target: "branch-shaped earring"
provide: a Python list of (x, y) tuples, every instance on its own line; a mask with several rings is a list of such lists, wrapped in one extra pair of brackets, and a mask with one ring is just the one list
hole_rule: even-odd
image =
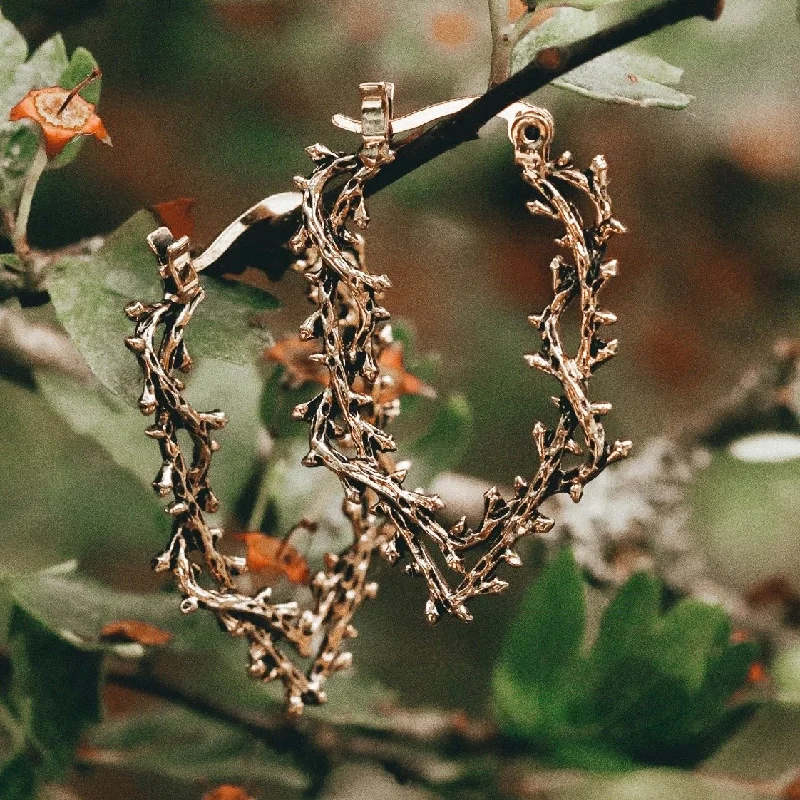
[[(484, 517), (475, 529), (468, 529), (464, 519), (448, 531), (434, 517), (442, 502), (437, 497), (404, 488), (405, 470), (395, 470), (387, 454), (395, 449), (393, 439), (363, 413), (374, 414), (373, 398), (356, 388), (364, 383), (371, 387), (378, 378), (377, 354), (388, 336), (388, 312), (379, 304), (389, 279), (369, 274), (347, 251), (362, 243), (347, 227), (350, 219), (363, 228), (369, 219), (364, 204), (365, 184), (394, 156), (386, 144), (402, 125), (391, 125), (391, 85), (362, 85), (363, 94), (372, 98), (369, 109), (384, 108), (384, 117), (369, 116), (360, 123), (337, 116), (335, 123), (364, 135), (365, 145), (359, 156), (337, 155), (317, 144), (308, 151), (318, 166), (310, 178), (296, 180), (304, 193), (303, 226), (292, 242), (297, 254), (307, 254), (299, 266), (311, 284), (310, 298), (317, 308), (301, 327), (301, 338), (322, 338), (323, 352), (317, 357), (330, 371), (330, 385), (311, 401), (297, 408), (295, 414), (311, 423), (310, 450), (304, 462), (309, 466), (324, 465), (337, 474), (348, 497), (372, 497), (371, 509), (386, 519), (394, 530), (382, 551), (391, 562), (408, 555), (410, 571), (424, 576), (428, 587), (427, 618), (434, 622), (443, 611), (469, 620), (466, 603), (472, 596), (501, 592), (507, 584), (495, 576), (501, 563), (519, 565), (515, 542), (528, 533), (546, 533), (554, 523), (538, 511), (547, 496), (567, 490), (577, 502), (585, 486), (603, 467), (627, 454), (630, 442), (607, 443), (599, 417), (610, 411), (610, 404), (592, 402), (587, 395), (590, 374), (616, 352), (616, 341), (606, 342), (598, 337), (599, 326), (614, 323), (615, 315), (598, 307), (598, 293), (616, 271), (616, 261), (604, 261), (606, 241), (624, 228), (612, 217), (604, 158), (596, 157), (588, 171), (575, 170), (568, 153), (552, 163), (548, 158), (555, 125), (548, 111), (517, 103), (503, 113), (524, 179), (535, 189), (539, 198), (528, 205), (531, 211), (561, 222), (566, 232), (558, 242), (571, 256), (552, 261), (554, 299), (540, 315), (530, 317), (543, 339), (539, 352), (527, 357), (528, 363), (559, 380), (563, 394), (555, 400), (561, 417), (552, 431), (537, 423), (533, 430), (541, 464), (531, 480), (517, 479), (515, 497), (505, 501), (494, 488), (486, 493)], [(564, 312), (574, 300), (581, 304), (580, 345), (574, 357), (565, 353), (560, 326)], [(585, 229), (577, 207), (558, 190), (559, 182), (576, 188), (591, 201), (596, 219)], [(464, 576), (452, 589), (424, 542), (431, 541), (443, 555), (446, 566)], [(344, 174), (349, 178), (327, 214), (326, 189)], [(488, 549), (469, 570), (464, 563), (464, 553), (481, 545)], [(563, 458), (569, 453), (586, 456), (582, 465), (566, 469)], [(437, 107), (413, 116), (420, 125), (435, 118)], [(448, 113), (468, 100), (445, 104)], [(380, 140), (380, 121), (385, 141)]]
[[(404, 487), (407, 470), (392, 459), (395, 443), (384, 427), (399, 413), (399, 403), (379, 365), (381, 352), (393, 340), (383, 299), (390, 286), (388, 278), (366, 270), (363, 237), (350, 227), (366, 228), (365, 187), (392, 158), (398, 135), (411, 136), (470, 101), (457, 100), (395, 120), (392, 115), (392, 85), (362, 84), (362, 119), (335, 118), (336, 125), (361, 134), (364, 144), (356, 155), (337, 154), (318, 144), (307, 149), (316, 166), (309, 179), (301, 178), (303, 225), (291, 242), (315, 308), (300, 328), (301, 339), (321, 339), (321, 352), (314, 356), (329, 372), (329, 383), (314, 399), (295, 408), (295, 416), (310, 423), (309, 450), (302, 462), (309, 467), (325, 466), (338, 476), (344, 491), (344, 512), (352, 527), (353, 543), (338, 556), (330, 554), (312, 582), (312, 605), (302, 612), (296, 602), (272, 603), (270, 588), (252, 597), (237, 591), (235, 578), (246, 567), (243, 559), (222, 555), (216, 548), (221, 533), (204, 519), (219, 506), (207, 482), (217, 431), (227, 422), (222, 411), (196, 412), (183, 396), (183, 382), (173, 374), (192, 366), (182, 335), (204, 295), (186, 237), (176, 242), (165, 227), (149, 236), (164, 286), (163, 301), (150, 306), (134, 301), (125, 310), (137, 325), (126, 345), (136, 354), (145, 378), (139, 407), (156, 421), (146, 432), (159, 442), (163, 463), (153, 486), (161, 496), (174, 495), (166, 511), (174, 517), (173, 535), (167, 550), (155, 560), (155, 568), (175, 574), (186, 614), (203, 607), (213, 612), (230, 633), (248, 638), (252, 674), (266, 681), (279, 679), (285, 686), (289, 711), (300, 712), (305, 703), (324, 703), (326, 678), (352, 662), (344, 643), (357, 633), (351, 621), (360, 604), (378, 590), (367, 574), (375, 552), (393, 563), (405, 558), (408, 572), (422, 576), (428, 585), (427, 619), (432, 622), (445, 612), (470, 620), (466, 602), (476, 595), (499, 593), (508, 585), (495, 574), (503, 564), (520, 565), (516, 544), (525, 534), (545, 534), (554, 523), (540, 512), (541, 503), (554, 494), (567, 491), (577, 502), (585, 485), (607, 465), (627, 455), (630, 442), (608, 443), (600, 419), (611, 407), (588, 399), (590, 375), (616, 352), (616, 342), (599, 338), (600, 327), (615, 322), (614, 314), (598, 307), (598, 293), (616, 271), (616, 262), (604, 260), (609, 236), (624, 229), (612, 216), (604, 160), (598, 155), (588, 170), (575, 169), (568, 154), (549, 160), (554, 121), (546, 111), (519, 102), (504, 112), (518, 165), (537, 196), (529, 210), (559, 222), (566, 232), (558, 242), (568, 253), (553, 260), (553, 298), (541, 314), (529, 318), (541, 336), (541, 346), (527, 363), (560, 381), (559, 420), (551, 430), (537, 422), (533, 429), (540, 464), (530, 479), (517, 478), (514, 496), (506, 500), (493, 488), (486, 493), (483, 519), (472, 529), (464, 520), (447, 530), (435, 518), (442, 504), (438, 497)], [(574, 302), (580, 305), (580, 343), (575, 354), (567, 354), (560, 331), (564, 312)], [(563, 195), (560, 186), (572, 187), (589, 200), (594, 220), (585, 226), (575, 205)], [(194, 444), (191, 460), (182, 453), (177, 434), (184, 429)], [(204, 567), (220, 588), (206, 589), (198, 579)], [(312, 661), (305, 672), (292, 660), (291, 651)], [(470, 566), (465, 559), (474, 549), (481, 553)], [(446, 575), (454, 573), (458, 581), (452, 587)], [(567, 463), (570, 456), (581, 458), (573, 467)]]

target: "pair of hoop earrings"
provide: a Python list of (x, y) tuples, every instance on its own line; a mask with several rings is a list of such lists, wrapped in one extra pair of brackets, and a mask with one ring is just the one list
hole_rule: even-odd
[[(302, 193), (302, 226), (290, 242), (314, 309), (300, 327), (301, 340), (321, 340), (321, 353), (311, 356), (329, 372), (328, 384), (311, 400), (294, 408), (294, 416), (310, 424), (309, 450), (302, 464), (334, 471), (344, 490), (343, 510), (352, 527), (353, 541), (340, 555), (329, 554), (311, 583), (312, 603), (304, 610), (295, 602), (275, 603), (268, 588), (251, 597), (238, 591), (234, 578), (246, 569), (244, 559), (223, 554), (217, 548), (221, 532), (205, 519), (220, 506), (208, 483), (216, 432), (227, 423), (223, 411), (197, 412), (183, 396), (184, 383), (175, 375), (192, 367), (183, 333), (205, 295), (197, 273), (234, 240), (245, 219), (277, 217), (295, 208), (290, 194), (268, 198), (222, 233), (203, 257), (191, 258), (188, 237), (177, 240), (162, 226), (147, 238), (158, 262), (165, 295), (158, 304), (131, 303), (125, 309), (136, 330), (125, 342), (138, 358), (145, 379), (139, 409), (156, 420), (145, 432), (158, 441), (163, 463), (153, 484), (160, 497), (173, 496), (166, 510), (174, 519), (171, 542), (154, 563), (156, 571), (172, 571), (182, 596), (181, 611), (211, 610), (229, 633), (248, 639), (251, 674), (265, 681), (281, 680), (291, 713), (325, 701), (326, 678), (352, 663), (345, 642), (357, 634), (352, 619), (363, 599), (374, 597), (378, 586), (367, 579), (370, 563), (376, 553), (423, 579), (429, 592), (424, 614), (433, 623), (445, 612), (469, 621), (468, 601), (475, 596), (501, 593), (508, 584), (496, 575), (501, 565), (520, 566), (516, 545), (523, 536), (547, 533), (555, 523), (539, 511), (546, 498), (566, 491), (577, 503), (585, 487), (605, 466), (628, 455), (630, 441), (608, 442), (601, 420), (612, 405), (588, 398), (588, 384), (592, 373), (615, 354), (618, 342), (601, 338), (600, 331), (617, 317), (597, 304), (600, 291), (616, 273), (616, 261), (604, 257), (608, 239), (625, 228), (612, 216), (605, 159), (597, 155), (587, 170), (574, 168), (569, 152), (552, 161), (549, 152), (555, 127), (548, 111), (518, 102), (503, 111), (517, 166), (535, 194), (528, 210), (560, 223), (564, 231), (557, 244), (565, 251), (551, 262), (553, 297), (541, 313), (528, 317), (542, 343), (536, 352), (525, 356), (529, 365), (558, 380), (562, 391), (554, 400), (560, 417), (552, 429), (539, 422), (532, 428), (540, 462), (531, 479), (516, 478), (513, 496), (504, 499), (494, 487), (486, 492), (482, 520), (473, 528), (463, 518), (449, 530), (436, 521), (441, 499), (403, 486), (408, 468), (394, 460), (395, 442), (385, 427), (399, 412), (399, 401), (388, 390), (393, 379), (380, 371), (380, 354), (392, 341), (390, 315), (382, 303), (390, 284), (388, 277), (367, 271), (362, 236), (352, 228), (366, 228), (365, 186), (394, 158), (393, 146), (401, 133), (411, 138), (426, 125), (463, 107), (470, 99), (448, 102), (396, 120), (392, 115), (392, 84), (361, 84), (361, 121), (335, 116), (334, 123), (361, 136), (364, 143), (355, 155), (335, 153), (318, 143), (306, 149), (315, 165), (311, 177), (294, 179)], [(566, 351), (561, 330), (563, 315), (573, 302), (580, 308), (580, 343), (573, 355)], [(564, 191), (576, 191), (589, 205), (594, 218), (586, 222)], [(187, 457), (178, 442), (180, 429), (190, 435), (194, 451)], [(312, 661), (305, 671), (293, 660), (292, 653)], [(207, 588), (204, 571), (214, 578), (217, 588)], [(466, 559), (473, 551), (478, 557), (468, 566)]]

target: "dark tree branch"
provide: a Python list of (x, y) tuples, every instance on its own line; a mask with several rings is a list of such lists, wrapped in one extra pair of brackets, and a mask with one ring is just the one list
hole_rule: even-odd
[[(366, 186), (366, 194), (370, 196), (439, 156), (465, 142), (476, 139), (480, 129), (505, 108), (547, 85), (555, 79), (599, 56), (669, 26), (694, 17), (716, 20), (722, 12), (724, 0), (653, 0), (649, 2), (618, 3), (614, 14), (617, 18), (601, 31), (572, 43), (544, 50), (526, 67), (492, 88), (461, 110), (435, 124), (417, 137), (396, 146), (396, 159), (382, 169)], [(282, 238), (285, 230), (300, 227), (299, 200), (297, 207), (282, 214), (259, 213), (260, 207), (268, 202), (268, 198), (246, 212), (229, 226), (208, 249), (203, 265), (212, 274), (239, 273), (249, 266), (265, 270), (274, 278), (290, 263), (291, 258), (287, 250), (280, 256), (286, 240)], [(225, 240), (224, 249), (216, 243)], [(269, 257), (265, 258), (264, 249), (269, 250)]]

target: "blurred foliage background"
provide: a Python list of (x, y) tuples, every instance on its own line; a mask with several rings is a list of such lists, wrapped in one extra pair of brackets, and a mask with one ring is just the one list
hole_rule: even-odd
[[(329, 124), (333, 112), (356, 114), (359, 81), (394, 80), (398, 113), (486, 89), (490, 42), (485, 2), (353, 0), (301, 4), (274, 0), (5, 0), (1, 10), (35, 45), (61, 30), (69, 49), (86, 46), (104, 69), (102, 115), (115, 148), (85, 147), (77, 162), (44, 178), (34, 200), (29, 236), (33, 245), (49, 249), (114, 229), (138, 210), (182, 195), (195, 198), (195, 240), (202, 245), (247, 207), (268, 194), (292, 189), (291, 177), (310, 171), (303, 148), (316, 140), (336, 149), (352, 149), (357, 142)], [(535, 97), (557, 118), (557, 147), (569, 148), (581, 164), (598, 151), (608, 156), (617, 212), (631, 233), (614, 244), (622, 271), (607, 301), (619, 316), (620, 357), (598, 376), (598, 393), (615, 402), (609, 433), (639, 441), (682, 425), (691, 412), (724, 396), (749, 364), (762, 360), (776, 338), (800, 335), (800, 250), (796, 233), (800, 209), (800, 32), (794, 0), (730, 0), (718, 23), (685, 23), (653, 37), (648, 47), (686, 71), (681, 89), (696, 97), (685, 112), (601, 104), (551, 87)], [(533, 342), (525, 317), (548, 299), (552, 242), (523, 208), (528, 195), (514, 167), (500, 123), (475, 142), (452, 151), (374, 197), (367, 252), (373, 268), (390, 275), (389, 308), (415, 332), (415, 352), (436, 354), (435, 382), (442, 395), (463, 394), (472, 409), (471, 437), (452, 467), (490, 483), (509, 484), (536, 455), (529, 434), (533, 419), (548, 416), (550, 387), (533, 377), (520, 358)], [(29, 573), (75, 557), (85, 572), (120, 590), (160, 586), (146, 565), (167, 536), (168, 524), (149, 488), (131, 472), (154, 473), (158, 456), (141, 434), (141, 418), (112, 421), (103, 436), (124, 453), (114, 459), (87, 428), (92, 394), (55, 375), (28, 376), (6, 364), (0, 387), (1, 568), (5, 574)], [(433, 630), (423, 623), (423, 588), (398, 572), (380, 566), (381, 593), (361, 611), (356, 656), (359, 673), (392, 688), (399, 704), (488, 712), (492, 671), (504, 630), (534, 573), (517, 574), (509, 593), (479, 606), (470, 628), (449, 619)], [(695, 491), (694, 524), (720, 580), (740, 589), (778, 574), (800, 592), (800, 531), (797, 526), (799, 461), (747, 465), (720, 451)], [(193, 379), (192, 395), (229, 412), (231, 421), (216, 480), (229, 510), (244, 502), (259, 453), (258, 408), (265, 371), (208, 361)], [(81, 798), (119, 797), (197, 799), (201, 790), (178, 774), (153, 782), (134, 771), (99, 770), (72, 779)], [(275, 338), (293, 333), (304, 315), (303, 280), (291, 272), (269, 289), (284, 302), (267, 320)], [(646, 784), (595, 785), (576, 797), (697, 797), (671, 777)], [(381, 778), (351, 765), (330, 797), (391, 797)], [(800, 657), (783, 661), (782, 687), (800, 686)], [(112, 700), (112, 714), (142, 702), (120, 691)], [(191, 663), (168, 668), (192, 686)], [(229, 644), (222, 635), (212, 657), (222, 659)]]

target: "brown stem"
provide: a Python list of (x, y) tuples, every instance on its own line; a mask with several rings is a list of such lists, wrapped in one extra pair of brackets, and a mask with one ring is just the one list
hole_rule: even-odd
[[(601, 55), (669, 26), (699, 16), (715, 21), (722, 12), (725, 0), (664, 0), (656, 4), (649, 3), (643, 8), (588, 37), (541, 51), (535, 60), (517, 73), (496, 85), (460, 111), (441, 121), (414, 139), (396, 146), (394, 162), (383, 167), (380, 174), (366, 184), (365, 195), (370, 196), (458, 145), (477, 138), (478, 131), (498, 113), (513, 103), (533, 93), (573, 69)], [(211, 274), (240, 273), (249, 265), (267, 271), (273, 277), (280, 277), (293, 261), (288, 251), (281, 258), (280, 249), (285, 247), (286, 231), (296, 230), (301, 223), (302, 214), (299, 205), (279, 212), (261, 211), (262, 201), (231, 224), (220, 236), (226, 244), (200, 259)]]

